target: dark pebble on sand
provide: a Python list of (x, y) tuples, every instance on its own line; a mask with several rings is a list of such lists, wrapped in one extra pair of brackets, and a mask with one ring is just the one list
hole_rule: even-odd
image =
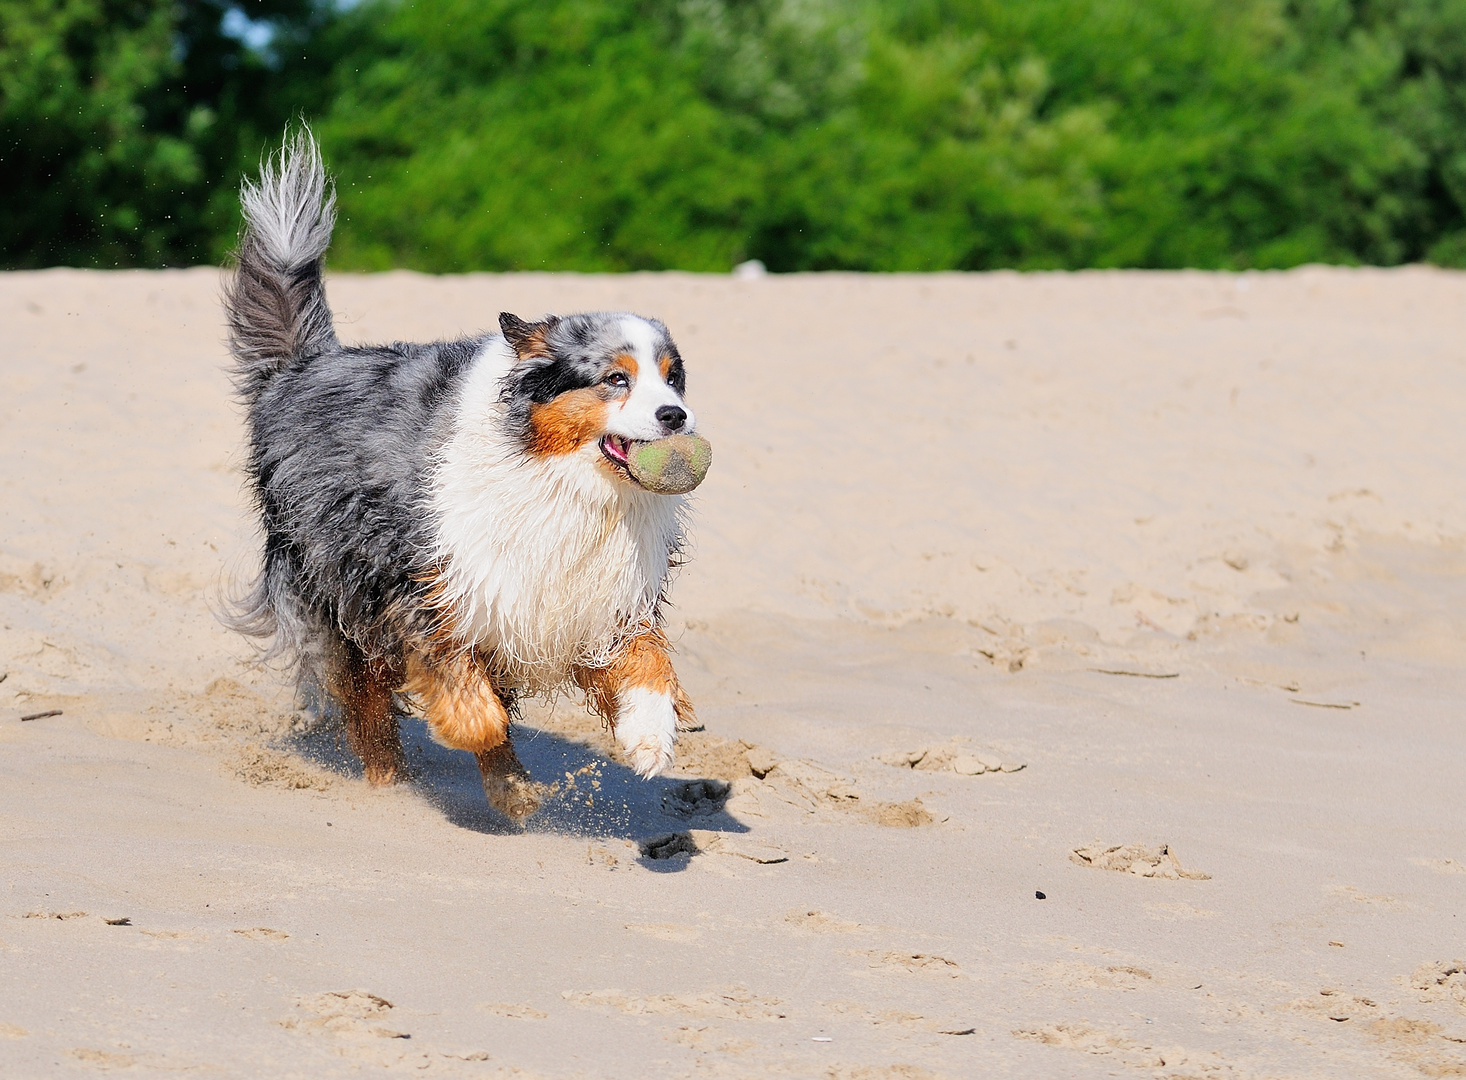
[(1046, 900), (1046, 894), (1041, 891), (1035, 891), (1035, 898), (1039, 900)]

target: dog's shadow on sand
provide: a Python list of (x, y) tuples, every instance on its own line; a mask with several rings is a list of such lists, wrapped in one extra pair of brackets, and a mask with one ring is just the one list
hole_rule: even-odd
[[(513, 729), (514, 746), (524, 766), (545, 789), (539, 811), (518, 825), (488, 806), (476, 761), (471, 755), (433, 742), (422, 719), (400, 714), (399, 721), (411, 788), (455, 826), (485, 834), (553, 833), (590, 839), (634, 841), (640, 846), (643, 866), (662, 872), (684, 869), (688, 860), (650, 856), (648, 840), (693, 828), (726, 833), (746, 833), (750, 830), (725, 810), (716, 792), (727, 793), (726, 783), (685, 776), (644, 779), (589, 744), (545, 728), (519, 723)], [(344, 728), (334, 709), (320, 710), (310, 703), (315, 722), (278, 742), (277, 747), (338, 775), (362, 778), (361, 764), (347, 747)]]

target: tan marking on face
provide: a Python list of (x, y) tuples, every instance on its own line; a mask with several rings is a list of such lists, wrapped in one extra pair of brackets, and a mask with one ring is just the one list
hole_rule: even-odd
[(616, 356), (610, 366), (610, 370), (620, 369), (626, 371), (634, 382), (639, 370), (638, 363), (634, 356), (624, 353)]
[(605, 431), (607, 404), (597, 388), (582, 388), (561, 394), (549, 402), (532, 406), (530, 410), (531, 436), (528, 452), (539, 455), (567, 454), (577, 451), (587, 443), (600, 437)]
[(663, 354), (659, 360), (658, 365), (660, 373), (664, 382), (669, 382), (669, 376), (673, 361), (669, 354)]

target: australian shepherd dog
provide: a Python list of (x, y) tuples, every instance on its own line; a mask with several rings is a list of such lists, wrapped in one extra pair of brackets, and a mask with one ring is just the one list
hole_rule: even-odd
[(316, 143), (302, 130), (241, 189), (245, 226), (225, 296), (235, 384), (248, 412), (250, 485), (264, 534), (261, 572), (229, 618), (336, 701), (368, 781), (386, 785), (405, 775), (395, 704), (405, 700), (417, 708), (437, 741), (475, 755), (490, 804), (515, 821), (535, 811), (540, 797), (509, 741), (518, 698), (577, 686), (611, 729), (638, 775), (650, 778), (671, 766), (677, 732), (697, 724), (671, 664), (660, 608), (685, 535), (686, 497), (653, 493), (632, 479), (627, 454), (636, 443), (696, 431), (679, 350), (661, 321), (626, 313), (591, 313), (526, 320), (500, 313), (498, 333), (428, 344), (343, 345), (336, 336), (321, 274), (334, 222), (334, 198)]

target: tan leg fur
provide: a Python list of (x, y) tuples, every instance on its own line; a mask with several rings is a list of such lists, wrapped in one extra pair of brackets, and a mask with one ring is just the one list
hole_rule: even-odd
[(486, 796), (491, 805), (513, 820), (519, 820), (539, 809), (539, 789), (517, 758), (508, 736), (510, 717), (502, 697), (493, 686), (481, 662), (469, 653), (445, 658), (430, 658), (419, 655), (409, 657), (405, 689), (417, 699), (435, 739), (445, 745), (474, 753), (482, 775)]
[(617, 694), (624, 689), (639, 688), (668, 694), (672, 700), (677, 719), (677, 731), (695, 730), (700, 727), (692, 705), (681, 687), (670, 658), (671, 647), (661, 628), (652, 628), (632, 639), (620, 655), (608, 666), (601, 668), (578, 668), (574, 673), (577, 683), (587, 695), (590, 704), (614, 731), (618, 712)]
[(367, 660), (354, 646), (347, 644), (345, 659), (333, 675), (331, 691), (343, 707), (348, 743), (362, 762), (366, 779), (375, 786), (395, 783), (406, 771), (397, 721), (392, 708), (392, 693), (398, 679), (388, 665)]

